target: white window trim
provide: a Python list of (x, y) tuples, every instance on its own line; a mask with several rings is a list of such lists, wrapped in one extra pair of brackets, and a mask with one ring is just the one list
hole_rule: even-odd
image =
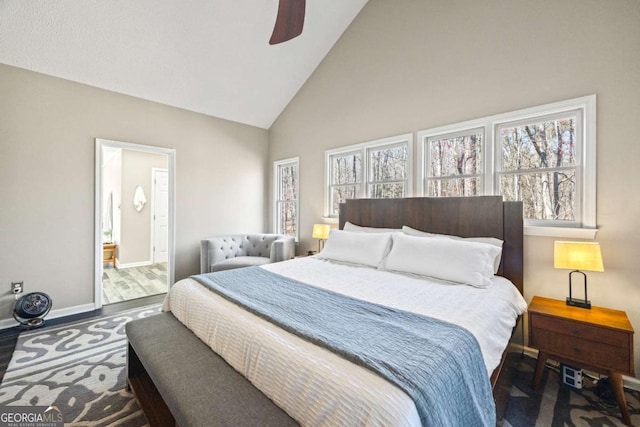
[(428, 171), (426, 142), (428, 138), (484, 128), (483, 165), (485, 179), (483, 179), (483, 194), (497, 194), (498, 188), (498, 178), (496, 165), (499, 164), (499, 152), (495, 148), (496, 142), (494, 136), (497, 126), (507, 123), (576, 110), (583, 110), (583, 117), (581, 128), (584, 143), (578, 153), (580, 157), (580, 163), (577, 172), (581, 174), (582, 188), (580, 207), (582, 225), (577, 227), (545, 226), (525, 224), (524, 231), (527, 235), (594, 239), (597, 231), (596, 207), (596, 94), (486, 117), (417, 132), (419, 165), (418, 186), (418, 194), (424, 196), (426, 191), (425, 181)]
[(296, 231), (295, 242), (299, 242), (300, 226), (300, 195), (299, 191), (300, 185), (300, 167), (299, 156), (274, 161), (273, 176), (274, 183), (273, 190), (273, 227), (275, 233), (280, 233), (278, 221), (278, 210), (279, 182), (280, 184), (279, 175), (279, 168), (286, 165), (293, 164), (297, 165), (296, 194)]
[[(576, 151), (577, 165), (569, 167), (555, 167), (539, 168), (540, 172), (545, 171), (550, 172), (564, 170), (575, 170), (577, 182), (583, 183), (584, 175), (584, 162), (585, 158), (584, 153), (584, 144), (577, 144)], [(566, 117), (575, 112), (576, 120), (576, 135), (578, 140), (585, 141), (584, 134), (583, 115), (579, 108), (555, 113), (544, 114), (541, 118), (546, 121), (551, 121), (561, 117)], [(514, 172), (503, 172), (501, 169), (500, 155), (498, 153), (495, 158), (496, 167), (494, 171), (496, 193), (499, 186), (500, 177)], [(507, 122), (500, 122), (494, 125), (495, 133), (498, 133), (498, 128), (504, 125), (508, 127), (519, 126), (525, 123), (531, 123), (532, 119), (528, 117), (523, 120), (511, 120)], [(581, 219), (586, 217), (583, 214), (584, 207), (582, 203), (583, 196), (582, 192), (577, 192), (575, 202), (575, 217)], [(557, 222), (552, 220), (528, 220), (527, 227), (557, 227)], [(562, 221), (566, 228), (582, 228), (580, 221)], [(521, 174), (534, 173), (538, 170), (519, 171)]]
[[(452, 137), (466, 135), (481, 129), (483, 130), (483, 140), (486, 141), (486, 131), (484, 123), (475, 120), (453, 125), (440, 127), (424, 131), (418, 131), (418, 138), (419, 143), (418, 152), (418, 157), (420, 160), (420, 166), (418, 182), (418, 194), (424, 196), (428, 190), (425, 186), (427, 176), (427, 171), (430, 160), (429, 151), (427, 148), (428, 139), (435, 137), (443, 136)], [(483, 172), (480, 177), (481, 183), (481, 190), (480, 195), (486, 194), (490, 194), (491, 188), (487, 189), (486, 181), (487, 159), (488, 157), (486, 152), (487, 144), (485, 143), (482, 148), (482, 156)]]
[(408, 133), (371, 141), (330, 149), (325, 151), (324, 192), (324, 220), (328, 223), (335, 223), (338, 217), (330, 215), (331, 209), (331, 194), (330, 190), (331, 184), (331, 157), (338, 154), (346, 154), (360, 151), (362, 161), (361, 165), (363, 173), (358, 194), (358, 198), (367, 198), (367, 186), (369, 183), (369, 168), (368, 149), (397, 145), (407, 143), (407, 149), (408, 162), (407, 173), (407, 184), (405, 197), (411, 197), (413, 194), (413, 183), (414, 179), (413, 168), (413, 133)]

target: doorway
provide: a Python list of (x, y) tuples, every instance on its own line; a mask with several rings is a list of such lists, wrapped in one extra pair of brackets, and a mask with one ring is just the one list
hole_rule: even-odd
[(167, 292), (174, 279), (174, 194), (175, 150), (112, 140), (96, 139), (95, 264), (95, 307), (99, 309), (103, 305)]

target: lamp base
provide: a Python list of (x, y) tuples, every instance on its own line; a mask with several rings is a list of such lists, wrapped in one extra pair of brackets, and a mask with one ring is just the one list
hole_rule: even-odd
[(576, 307), (588, 309), (591, 309), (591, 305), (590, 301), (586, 300), (580, 300), (567, 297), (566, 300), (566, 305)]

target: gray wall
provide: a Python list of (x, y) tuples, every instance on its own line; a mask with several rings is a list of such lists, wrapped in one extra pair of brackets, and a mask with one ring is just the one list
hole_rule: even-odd
[[(120, 202), (121, 228), (117, 257), (119, 264), (125, 264), (151, 262), (151, 240), (152, 206), (151, 200), (153, 195), (152, 188), (152, 168), (167, 169), (168, 155), (149, 153), (122, 149), (122, 188), (121, 192), (122, 198)], [(147, 202), (139, 213), (134, 207), (133, 202), (135, 190), (138, 185), (142, 186)]]
[[(599, 229), (597, 240), (601, 243), (606, 272), (589, 274), (589, 295), (593, 304), (627, 311), (635, 329), (640, 331), (640, 265), (638, 261), (640, 200), (632, 191), (640, 179), (640, 145), (637, 140), (636, 131), (640, 110), (640, 2), (633, 0), (559, 0), (515, 1), (501, 0), (400, 1), (370, 0), (312, 76), (270, 129), (270, 161), (300, 155), (301, 250), (318, 245), (310, 236), (313, 223), (323, 216), (323, 153), (327, 149), (596, 93), (598, 97), (597, 217)], [(528, 301), (535, 295), (563, 299), (568, 293), (567, 271), (553, 269), (553, 238), (525, 237), (525, 296)], [(636, 366), (640, 366), (640, 339), (636, 339)]]
[(0, 319), (10, 318), (14, 298), (9, 293), (10, 281), (24, 280), (26, 292), (39, 290), (49, 293), (57, 310), (94, 302), (94, 137), (176, 149), (176, 280), (199, 272), (199, 240), (210, 235), (237, 232), (262, 232), (265, 228), (266, 178), (268, 174), (268, 135), (266, 130), (214, 118), (0, 64)]

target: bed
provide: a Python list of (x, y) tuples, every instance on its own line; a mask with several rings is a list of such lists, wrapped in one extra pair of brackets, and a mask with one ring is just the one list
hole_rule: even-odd
[[(461, 351), (449, 351), (452, 365), (472, 366), (460, 381), (479, 384), (462, 393), (455, 387), (455, 398), (465, 402), (464, 406), (487, 406), (475, 396), (492, 389), (495, 405), (490, 411), (501, 412), (501, 396), (508, 388), (507, 351), (518, 317), (526, 308), (522, 294), (522, 204), (491, 196), (468, 198), (418, 198), (375, 200), (348, 200), (340, 209), (340, 229), (351, 226), (379, 229), (402, 229), (468, 238), (495, 238), (503, 241), (496, 277), (478, 282), (478, 287), (446, 283), (403, 271), (399, 274), (387, 258), (385, 272), (375, 267), (377, 260), (370, 266), (356, 265), (326, 256), (341, 238), (355, 239), (363, 257), (389, 233), (377, 233), (337, 232), (320, 256), (297, 259), (252, 270), (250, 274), (256, 274), (255, 282), (272, 285), (278, 298), (290, 298), (292, 305), (274, 303), (287, 308), (282, 315), (288, 317), (296, 300), (307, 298), (313, 303), (301, 310), (307, 318), (324, 297), (333, 298), (322, 307), (320, 314), (345, 299), (365, 304), (364, 313), (379, 306), (403, 313), (418, 313), (409, 321), (423, 321), (424, 316), (454, 328), (443, 332), (443, 338), (461, 331), (480, 347), (478, 355), (469, 350), (471, 361), (458, 362), (457, 353), (466, 353), (460, 343), (449, 344)], [(205, 287), (224, 280), (222, 276), (188, 278), (175, 284), (165, 302), (165, 309), (210, 347), (255, 387), (298, 423), (305, 425), (410, 425), (433, 424), (429, 405), (436, 405), (433, 400), (422, 401), (384, 372), (372, 371), (377, 365), (362, 366), (358, 361), (372, 356), (346, 352), (344, 348), (331, 343), (330, 349), (315, 341), (315, 336), (290, 331), (277, 316), (268, 319), (255, 311), (253, 298), (242, 308), (242, 301), (229, 301), (225, 294), (218, 294)], [(293, 281), (311, 284), (310, 296), (286, 296), (280, 283), (270, 283), (272, 275)], [(444, 244), (456, 249), (460, 244), (410, 237), (396, 231), (389, 236), (393, 243), (391, 251), (405, 244)], [(457, 371), (440, 361), (440, 368), (427, 372), (442, 390)], [(129, 371), (148, 370), (151, 364), (137, 358)], [(483, 424), (496, 423), (494, 418), (471, 418)], [(453, 400), (444, 393), (432, 392), (436, 399)], [(347, 310), (339, 309), (329, 316), (338, 319)], [(411, 255), (396, 253), (399, 264)], [(330, 335), (333, 326), (326, 325), (321, 335)], [(405, 340), (408, 352), (419, 353)], [(438, 383), (434, 373), (446, 372)], [(162, 374), (149, 372), (152, 381)], [(132, 387), (139, 398), (142, 391), (136, 389), (134, 380)], [(363, 337), (368, 332), (365, 328), (356, 334)], [(130, 353), (136, 358), (136, 348), (130, 347)], [(364, 246), (361, 239), (373, 242)], [(500, 301), (504, 309), (495, 309)]]

